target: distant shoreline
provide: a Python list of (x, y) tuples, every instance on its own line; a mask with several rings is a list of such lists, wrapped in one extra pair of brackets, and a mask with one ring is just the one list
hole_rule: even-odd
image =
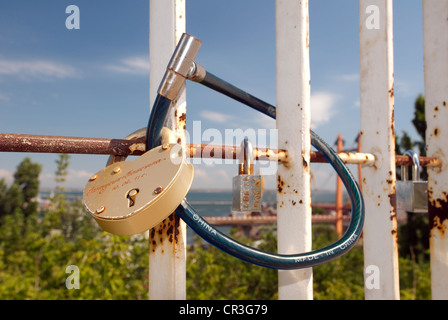
[[(201, 189), (195, 188), (188, 191), (191, 192), (212, 193), (232, 192), (232, 189)], [(78, 188), (72, 188), (66, 187), (68, 188), (64, 188), (64, 192), (67, 193), (73, 193), (77, 192), (82, 193), (84, 189)], [(40, 188), (39, 192), (44, 193), (48, 193), (55, 192), (55, 188)], [(327, 193), (331, 194), (335, 193), (335, 190), (321, 190), (315, 189), (317, 190), (311, 190), (311, 192), (323, 193)], [(275, 193), (278, 191), (274, 189), (267, 189), (263, 192), (270, 193)]]

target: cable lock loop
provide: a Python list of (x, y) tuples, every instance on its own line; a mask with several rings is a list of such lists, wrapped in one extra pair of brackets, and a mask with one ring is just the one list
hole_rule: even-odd
[[(364, 220), (364, 201), (357, 183), (349, 170), (334, 150), (311, 130), (311, 144), (323, 154), (326, 159), (333, 167), (341, 179), (349, 194), (352, 206), (352, 211), (350, 223), (344, 235), (336, 242), (328, 246), (311, 252), (289, 255), (269, 253), (242, 244), (232, 239), (214, 228), (203, 219), (185, 199), (181, 203), (175, 211), (194, 231), (206, 241), (223, 251), (237, 258), (261, 266), (276, 269), (296, 269), (312, 267), (332, 260), (348, 252), (356, 243), (362, 231)], [(214, 90), (222, 93), (246, 105), (275, 119), (276, 115), (275, 107), (251, 95), (207, 72), (202, 68), (197, 68), (191, 57), (186, 60), (189, 71), (199, 70), (201, 74), (198, 78), (193, 74), (177, 75), (183, 81), (187, 78), (200, 83)], [(163, 96), (163, 92), (159, 91), (148, 124), (146, 140), (147, 151), (160, 145), (161, 133), (171, 102), (169, 97)], [(195, 37), (184, 34), (172, 57), (180, 57), (188, 55), (181, 52), (187, 48), (184, 43), (198, 43), (187, 40)], [(169, 67), (166, 74), (172, 74)], [(198, 53), (196, 49), (194, 56)]]

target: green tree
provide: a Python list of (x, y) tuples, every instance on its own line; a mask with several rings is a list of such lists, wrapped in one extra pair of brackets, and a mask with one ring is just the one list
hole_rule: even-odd
[(27, 216), (36, 211), (38, 205), (35, 199), (38, 195), (39, 191), (39, 176), (42, 170), (42, 166), (40, 164), (32, 162), (30, 158), (27, 157), (20, 163), (14, 175), (14, 183), (18, 185), (22, 191), (23, 196), (24, 200), (23, 208), (25, 216)]
[(425, 116), (425, 98), (421, 93), (416, 99), (414, 105), (414, 117), (412, 122), (417, 132), (421, 136), (421, 141), (417, 141), (416, 144), (419, 148), (419, 152), (421, 156), (426, 156), (426, 132), (427, 126)]
[[(17, 182), (8, 189), (1, 186), (2, 194), (10, 199), (19, 198), (16, 202), (20, 205), (11, 206), (12, 213), (3, 216), (0, 226), (0, 299), (41, 299), (50, 300), (75, 299), (147, 299), (148, 285), (148, 240), (142, 235), (124, 237), (112, 235), (102, 231), (85, 209), (81, 201), (64, 201), (64, 210), (74, 217), (75, 228), (65, 228), (56, 207), (52, 206), (44, 212), (35, 211), (27, 216), (21, 211), (24, 200), (23, 190)], [(77, 265), (80, 271), (80, 290), (69, 290), (64, 283), (68, 276), (65, 269), (70, 265)], [(5, 184), (0, 181), (0, 186)]]
[(402, 131), (402, 136), (401, 136), (398, 141), (398, 135), (396, 138), (396, 154), (400, 154), (401, 155), (405, 153), (406, 151), (411, 150), (416, 146), (416, 144), (411, 138), (406, 131)]
[(0, 217), (5, 215), (12, 214), (18, 207), (22, 210), (25, 216), (29, 216), (37, 211), (38, 205), (35, 199), (37, 197), (39, 190), (39, 176), (42, 169), (41, 165), (37, 163), (33, 163), (30, 158), (25, 158), (18, 166), (14, 175), (14, 180), (11, 186), (6, 191), (6, 185), (4, 181), (0, 183), (0, 191), (2, 195), (0, 197)]
[[(187, 299), (192, 300), (203, 300), (207, 299), (218, 300), (222, 299), (251, 300), (255, 299), (260, 300), (277, 299), (277, 271), (254, 265), (240, 260), (208, 244), (198, 237), (196, 237), (193, 245), (188, 249), (187, 270)], [(267, 251), (274, 252), (276, 245), (276, 240), (272, 229), (265, 229), (260, 231), (261, 239), (257, 241), (259, 249)], [(235, 229), (231, 229), (231, 234), (237, 241), (253, 246), (254, 244), (253, 240), (244, 236)]]

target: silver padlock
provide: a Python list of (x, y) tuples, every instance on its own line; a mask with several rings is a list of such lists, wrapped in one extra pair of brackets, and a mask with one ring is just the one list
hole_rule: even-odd
[(417, 213), (428, 213), (428, 206), (427, 181), (419, 181), (420, 170), (419, 157), (415, 152), (410, 150), (404, 154), (407, 155), (411, 158), (413, 163), (412, 180), (408, 180), (408, 171), (406, 166), (401, 166), (402, 180), (397, 180), (397, 188), (396, 192), (397, 196), (397, 209), (408, 212)]
[(244, 213), (261, 212), (261, 204), (263, 195), (262, 176), (254, 174), (254, 157), (252, 145), (248, 138), (245, 138), (241, 145), (241, 159), (239, 165), (239, 174), (233, 178), (233, 188), (232, 211)]

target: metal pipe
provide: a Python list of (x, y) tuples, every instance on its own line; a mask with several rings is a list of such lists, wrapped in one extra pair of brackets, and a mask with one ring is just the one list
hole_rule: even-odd
[(447, 162), (448, 154), (447, 150), (448, 132), (445, 121), (448, 117), (448, 39), (447, 35), (448, 25), (448, 0), (423, 0), (423, 31), (425, 98), (425, 116), (427, 123), (426, 135), (427, 155), (438, 157), (442, 164), (437, 170), (428, 170), (428, 205), (430, 254), (431, 274), (431, 296), (433, 300), (448, 300), (448, 183), (448, 169)]
[[(145, 142), (145, 138), (141, 138), (132, 140), (101, 138), (57, 136), (21, 134), (0, 133), (0, 152), (45, 153), (55, 153), (105, 155), (126, 156), (137, 156), (141, 155), (146, 151)], [(208, 144), (186, 144), (188, 158), (203, 158), (208, 157), (212, 158), (233, 159), (237, 159), (241, 150), (241, 146), (212, 145)], [(288, 154), (285, 150), (265, 148), (254, 148), (254, 160), (289, 162)], [(337, 155), (347, 164), (360, 164), (370, 166), (375, 164), (375, 156), (367, 153), (350, 153), (342, 152)], [(436, 168), (440, 166), (440, 162), (438, 158), (432, 157), (425, 157), (419, 156), (420, 166)], [(411, 157), (403, 155), (396, 155), (396, 164), (399, 166), (412, 166), (413, 164)], [(310, 158), (313, 163), (326, 163), (328, 162), (322, 154), (311, 150)]]
[[(366, 208), (366, 218), (363, 236), (364, 245), (365, 295), (365, 300), (386, 299), (399, 299), (398, 247), (397, 238), (397, 218), (395, 206), (396, 198), (396, 167), (395, 163), (394, 105), (393, 24), (392, 0), (378, 0), (373, 7), (371, 0), (359, 0), (360, 69), (360, 87), (362, 147), (366, 152), (374, 153), (377, 158), (376, 165), (364, 168), (361, 182)], [(375, 20), (381, 27), (371, 26), (371, 8), (377, 9), (378, 15)], [(371, 266), (377, 270), (377, 277), (374, 282), (370, 270)]]
[(276, 109), (270, 106), (266, 106), (265, 102), (246, 92), (225, 81), (221, 79), (206, 70), (205, 77), (201, 80), (193, 80), (205, 86), (223, 94), (237, 101), (249, 106), (254, 109), (258, 110), (258, 111), (274, 118), (276, 117)]

